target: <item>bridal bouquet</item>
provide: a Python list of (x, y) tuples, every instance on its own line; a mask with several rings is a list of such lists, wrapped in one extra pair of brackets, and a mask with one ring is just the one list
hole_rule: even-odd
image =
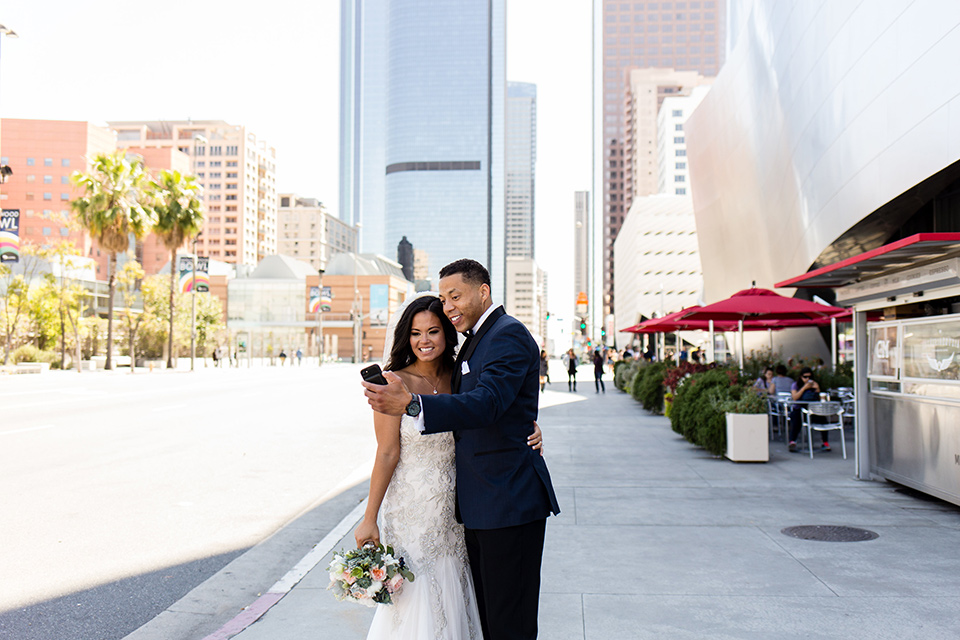
[(392, 604), (394, 595), (399, 593), (405, 580), (414, 581), (414, 575), (405, 565), (403, 558), (396, 558), (392, 547), (368, 543), (361, 548), (343, 552), (335, 552), (328, 568), (331, 582), (327, 589), (332, 590), (337, 600), (349, 600), (372, 607), (378, 604)]

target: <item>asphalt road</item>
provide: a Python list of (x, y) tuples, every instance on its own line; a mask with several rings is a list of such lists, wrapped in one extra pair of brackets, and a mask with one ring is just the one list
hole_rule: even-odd
[(344, 487), (360, 481), (369, 471), (375, 446), (368, 409), (360, 391), (358, 365), (304, 366), (300, 368), (200, 369), (196, 372), (110, 373), (59, 373), (0, 377), (0, 639), (91, 640), (123, 638), (237, 557)]

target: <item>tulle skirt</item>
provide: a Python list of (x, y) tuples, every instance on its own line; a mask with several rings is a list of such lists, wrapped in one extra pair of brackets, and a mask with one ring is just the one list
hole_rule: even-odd
[(421, 567), (419, 571), (411, 565), (415, 573), (415, 581), (404, 583), (401, 592), (394, 597), (394, 605), (378, 605), (366, 640), (481, 640), (482, 635), (472, 579), (468, 568), (463, 567), (460, 559), (454, 556), (442, 556), (430, 567)]

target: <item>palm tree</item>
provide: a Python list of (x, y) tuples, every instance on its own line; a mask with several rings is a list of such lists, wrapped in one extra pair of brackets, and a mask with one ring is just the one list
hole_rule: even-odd
[(84, 194), (70, 203), (79, 223), (109, 255), (108, 306), (108, 331), (106, 369), (112, 369), (113, 331), (113, 315), (117, 253), (127, 251), (130, 245), (130, 235), (137, 239), (142, 238), (153, 222), (154, 212), (148, 194), (149, 174), (139, 159), (128, 160), (124, 149), (108, 154), (99, 154), (93, 159), (89, 173), (74, 172), (70, 179)]
[(153, 230), (161, 239), (165, 247), (171, 252), (170, 273), (170, 322), (168, 340), (168, 356), (167, 367), (172, 369), (175, 296), (177, 267), (177, 251), (185, 241), (198, 235), (202, 228), (204, 213), (199, 197), (203, 189), (196, 181), (195, 176), (189, 175), (184, 176), (178, 170), (161, 170), (156, 183), (157, 195), (156, 209), (157, 219)]

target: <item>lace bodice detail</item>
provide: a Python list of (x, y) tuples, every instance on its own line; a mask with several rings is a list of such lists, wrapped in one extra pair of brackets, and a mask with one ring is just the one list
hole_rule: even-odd
[[(427, 589), (437, 638), (462, 637), (459, 630), (448, 629), (448, 610), (452, 605), (442, 594), (446, 586), (437, 583), (438, 563), (443, 565), (441, 573), (446, 577), (450, 566), (456, 567), (456, 580), (463, 591), (463, 602), (457, 605), (465, 611), (473, 606), (473, 591), (462, 526), (455, 521), (454, 506), (455, 480), (454, 440), (451, 433), (420, 435), (413, 418), (402, 416), (400, 428), (401, 454), (380, 509), (378, 521), (382, 543), (393, 546), (415, 574), (416, 589)], [(405, 591), (398, 596), (397, 604), (389, 608), (395, 624), (399, 625), (403, 614), (403, 598), (409, 585), (405, 585)], [(471, 624), (470, 638), (481, 638), (480, 630)]]

